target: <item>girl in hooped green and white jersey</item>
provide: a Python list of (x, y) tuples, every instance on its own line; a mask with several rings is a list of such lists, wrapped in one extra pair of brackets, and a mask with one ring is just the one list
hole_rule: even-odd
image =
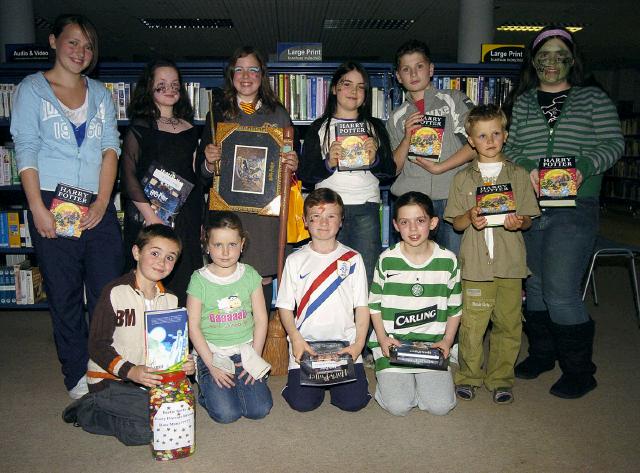
[(377, 383), (375, 399), (385, 409), (394, 415), (404, 416), (415, 406), (436, 415), (446, 415), (456, 404), (453, 381), (450, 371), (440, 371), (394, 365), (389, 363), (389, 347), (393, 345), (400, 346), (401, 340), (431, 342), (433, 347), (438, 348), (448, 357), (459, 324), (461, 312), (461, 288), (459, 267), (455, 254), (429, 239), (429, 234), (438, 224), (431, 199), (423, 193), (412, 191), (399, 197), (395, 205), (393, 223), (396, 230), (400, 233), (402, 241), (382, 253), (378, 259), (369, 298), (369, 307), (374, 330), (368, 344), (374, 354)]

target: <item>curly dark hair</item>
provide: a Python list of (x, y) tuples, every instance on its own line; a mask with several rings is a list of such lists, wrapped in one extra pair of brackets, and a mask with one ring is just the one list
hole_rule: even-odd
[(187, 94), (185, 86), (179, 69), (173, 61), (166, 59), (159, 59), (151, 61), (147, 64), (138, 80), (135, 88), (133, 92), (130, 104), (127, 109), (130, 120), (141, 119), (151, 122), (157, 120), (160, 116), (160, 111), (153, 98), (154, 94), (154, 78), (155, 72), (158, 68), (165, 67), (173, 68), (177, 72), (180, 85), (180, 95), (179, 99), (173, 107), (173, 116), (192, 123), (194, 115), (193, 108)]
[(228, 120), (234, 120), (239, 116), (240, 110), (236, 101), (237, 92), (233, 84), (234, 70), (238, 59), (252, 55), (256, 58), (261, 70), (261, 83), (257, 97), (262, 103), (262, 107), (265, 107), (268, 111), (273, 112), (277, 107), (281, 105), (278, 99), (272, 89), (269, 80), (267, 64), (262, 54), (255, 48), (251, 46), (244, 46), (235, 50), (229, 61), (225, 71), (225, 79), (224, 98), (221, 105), (224, 117)]

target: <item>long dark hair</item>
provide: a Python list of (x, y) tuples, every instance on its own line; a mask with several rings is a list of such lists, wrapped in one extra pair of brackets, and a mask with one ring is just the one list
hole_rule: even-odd
[(368, 134), (372, 136), (377, 140), (379, 145), (379, 139), (381, 132), (377, 123), (372, 123), (371, 116), (371, 93), (370, 80), (368, 74), (363, 66), (359, 62), (348, 61), (340, 65), (333, 74), (328, 91), (328, 95), (324, 112), (320, 118), (321, 122), (326, 124), (323, 140), (323, 148), (328, 149), (330, 144), (330, 128), (331, 122), (337, 110), (337, 95), (335, 91), (339, 83), (345, 75), (352, 71), (356, 71), (362, 75), (365, 88), (365, 99), (358, 109), (357, 121), (366, 121)]
[[(517, 87), (512, 90), (503, 108), (510, 113), (517, 98), (528, 90), (539, 87), (539, 79), (533, 61), (535, 56), (544, 44), (550, 40), (555, 38), (561, 40), (571, 52), (574, 58), (574, 62), (570, 70), (567, 80), (572, 86), (578, 85), (582, 85), (584, 78), (584, 70), (582, 58), (574, 37), (565, 28), (553, 26), (547, 26), (538, 33), (530, 42), (525, 51), (523, 62)], [(536, 43), (536, 39), (544, 33), (551, 30), (560, 30), (565, 32), (571, 37), (571, 41), (564, 36), (552, 35), (544, 38)]]
[(93, 70), (97, 63), (98, 59), (98, 37), (96, 29), (89, 19), (82, 15), (78, 14), (60, 14), (54, 21), (50, 34), (52, 34), (57, 39), (67, 25), (78, 25), (87, 39), (91, 46), (93, 54), (92, 59), (87, 67), (83, 72), (88, 74)]
[(261, 83), (258, 90), (257, 99), (261, 100), (262, 104), (261, 106), (272, 112), (280, 105), (278, 99), (272, 89), (269, 81), (267, 64), (261, 53), (255, 48), (251, 46), (244, 46), (235, 50), (229, 61), (225, 71), (225, 82), (224, 97), (222, 105), (223, 113), (225, 118), (231, 120), (235, 119), (239, 116), (240, 112), (236, 99), (237, 93), (233, 84), (234, 70), (238, 59), (252, 55), (255, 57), (258, 62), (261, 72)]
[(153, 98), (154, 94), (154, 76), (157, 69), (163, 67), (168, 67), (173, 69), (177, 72), (180, 85), (180, 95), (178, 100), (173, 107), (173, 117), (185, 120), (189, 122), (193, 121), (194, 112), (190, 101), (188, 97), (181, 73), (173, 61), (166, 59), (158, 59), (152, 61), (147, 64), (138, 80), (131, 99), (127, 112), (130, 119), (141, 119), (151, 122), (157, 120), (160, 116), (160, 111)]

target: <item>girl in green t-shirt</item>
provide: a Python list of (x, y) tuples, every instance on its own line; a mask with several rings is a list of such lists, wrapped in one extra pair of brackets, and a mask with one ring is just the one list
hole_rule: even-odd
[(261, 277), (254, 268), (238, 261), (246, 244), (246, 236), (239, 218), (234, 212), (223, 211), (214, 213), (205, 229), (205, 250), (212, 262), (193, 273), (187, 292), (187, 306), (189, 317), (189, 334), (197, 355), (197, 378), (199, 386), (199, 402), (216, 422), (229, 423), (243, 417), (257, 419), (265, 417), (272, 407), (272, 398), (265, 378), (271, 366), (261, 358), (267, 331), (268, 317), (261, 282)]

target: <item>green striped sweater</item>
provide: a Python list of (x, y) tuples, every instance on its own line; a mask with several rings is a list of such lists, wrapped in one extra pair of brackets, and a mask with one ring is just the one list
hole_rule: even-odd
[(503, 151), (512, 161), (530, 171), (538, 166), (539, 157), (575, 156), (577, 161), (576, 167), (581, 171), (584, 180), (578, 192), (579, 197), (599, 197), (603, 173), (614, 165), (623, 153), (624, 142), (617, 113), (613, 103), (601, 89), (594, 87), (576, 87), (571, 88), (562, 108), (561, 113), (553, 128), (549, 126), (538, 102), (536, 89), (530, 89), (516, 99), (513, 110), (512, 121), (507, 142)]
[[(434, 342), (442, 340), (448, 318), (460, 316), (462, 307), (460, 275), (459, 265), (455, 256), (452, 252), (436, 245), (432, 257), (422, 265), (416, 265), (407, 260), (400, 250), (401, 244), (399, 243), (381, 253), (377, 263), (369, 297), (369, 308), (372, 313), (380, 313), (387, 333), (398, 339)], [(409, 368), (391, 367), (388, 358), (383, 356), (374, 331), (371, 335), (368, 345), (372, 350), (376, 363), (376, 370), (391, 369), (395, 371), (420, 372), (425, 370)]]

